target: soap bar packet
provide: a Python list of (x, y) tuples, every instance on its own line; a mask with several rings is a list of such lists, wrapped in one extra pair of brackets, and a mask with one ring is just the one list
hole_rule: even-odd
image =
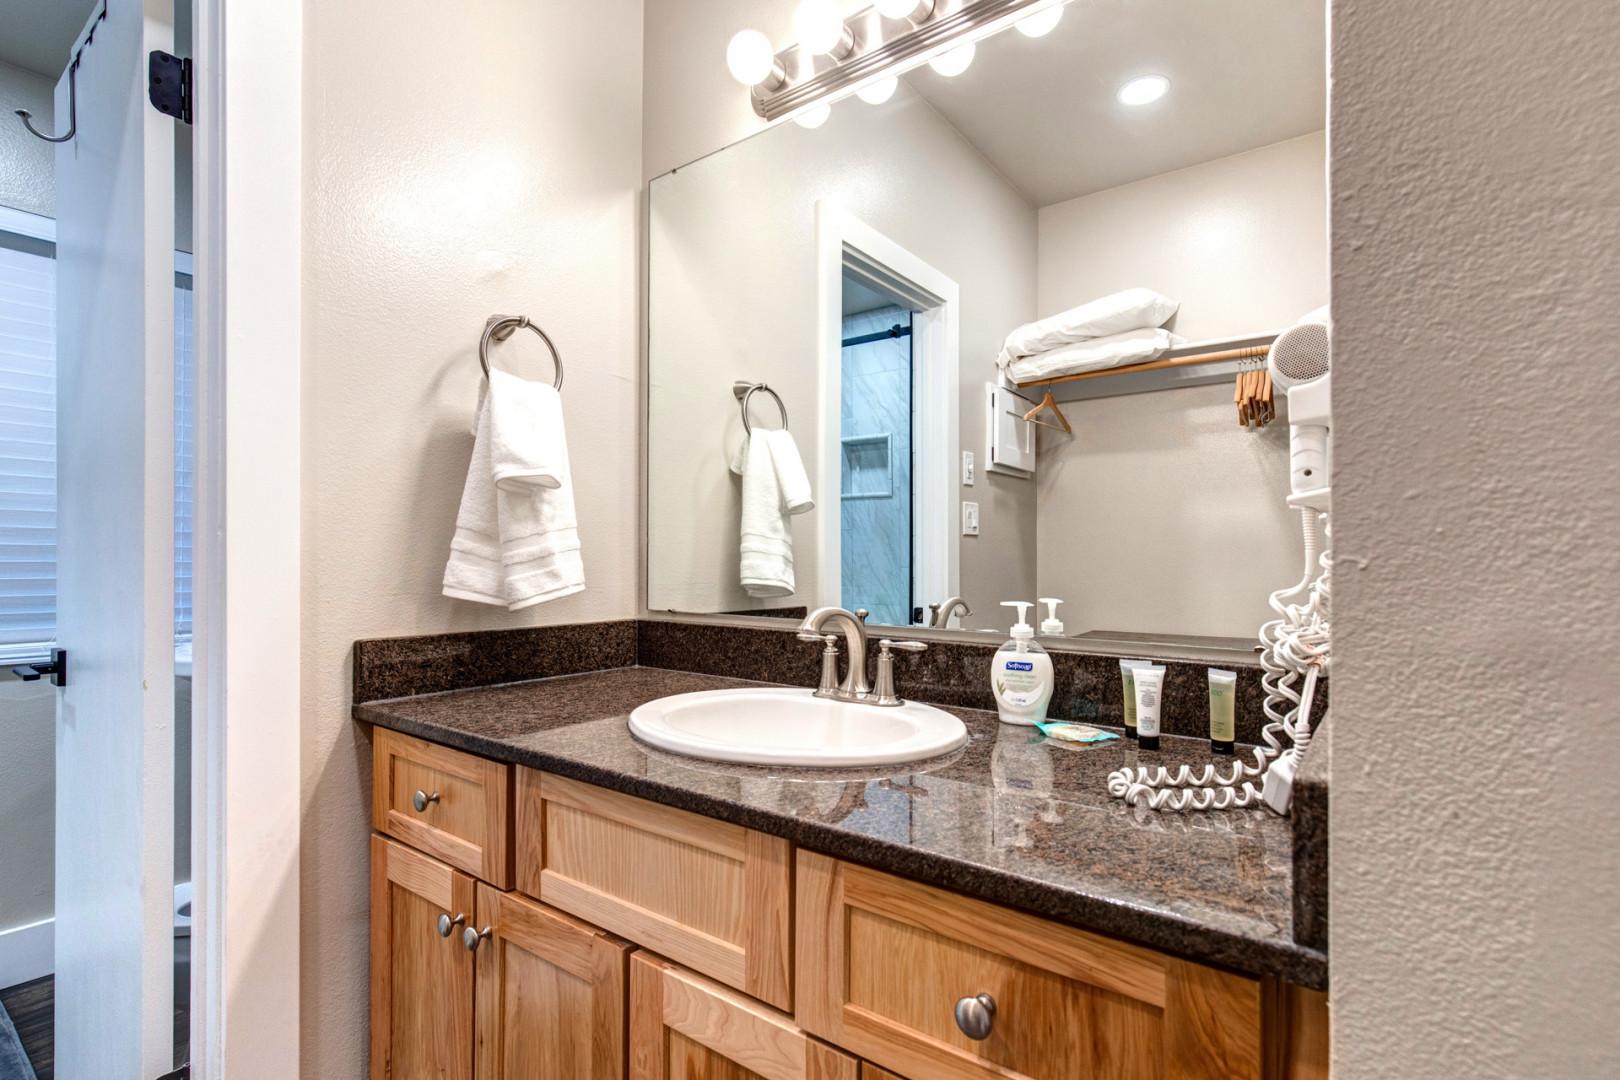
[(1101, 730), (1087, 725), (1061, 721), (1042, 722), (1035, 724), (1046, 737), (1059, 741), (1086, 744), (1097, 744), (1119, 739), (1117, 734)]

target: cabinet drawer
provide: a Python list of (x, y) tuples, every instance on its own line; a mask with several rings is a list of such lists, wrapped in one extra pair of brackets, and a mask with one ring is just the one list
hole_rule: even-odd
[(715, 1078), (761, 1077), (765, 1080), (859, 1080), (859, 1063), (855, 1058), (807, 1035), (789, 1016), (643, 951), (631, 958), (631, 1080), (711, 1080)]
[(381, 728), (375, 729), (373, 771), (373, 827), (502, 889), (511, 887), (511, 767)]
[[(1258, 1080), (1261, 1069), (1261, 995), (1259, 982), (803, 851), (798, 855), (796, 917), (797, 1018), (805, 1029), (903, 1075), (958, 1080), (1072, 1080), (1078, 1078)], [(955, 1015), (958, 1001), (971, 1002), (987, 994), (995, 1007), (986, 1035), (975, 1040), (959, 1028)]]
[(684, 965), (781, 1008), (791, 1008), (791, 845), (779, 838), (556, 776), (520, 767), (517, 780), (518, 828), (517, 887), (522, 891), (654, 950)]

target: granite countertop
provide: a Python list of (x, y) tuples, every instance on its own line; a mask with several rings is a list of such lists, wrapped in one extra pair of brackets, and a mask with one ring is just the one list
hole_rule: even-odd
[(627, 715), (637, 705), (669, 694), (761, 684), (689, 672), (633, 667), (358, 704), (354, 718), (505, 762), (527, 765), (784, 837), (809, 849), (1205, 962), (1320, 989), (1326, 987), (1326, 953), (1297, 943), (1293, 929), (1292, 841), (1289, 821), (1261, 809), (1175, 816), (1127, 806), (1105, 792), (1106, 773), (1125, 764), (1197, 764), (1208, 760), (1207, 741), (1164, 736), (1160, 753), (1141, 752), (1126, 739), (1087, 748), (1052, 742), (1031, 729), (1000, 725), (992, 712), (949, 707), (969, 728), (969, 744), (958, 752), (927, 762), (860, 770), (767, 768), (703, 761), (665, 753), (638, 741), (628, 732)]

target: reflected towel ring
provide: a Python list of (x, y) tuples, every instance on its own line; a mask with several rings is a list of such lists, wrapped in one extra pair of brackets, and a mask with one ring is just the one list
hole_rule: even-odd
[(733, 387), (733, 392), (739, 401), (745, 433), (751, 436), (752, 430), (748, 415), (749, 402), (756, 392), (762, 391), (768, 394), (777, 404), (781, 418), (782, 430), (787, 430), (789, 426), (788, 416), (784, 403), (776, 391), (764, 383), (752, 383), (738, 380)]
[(564, 370), (559, 352), (547, 334), (526, 316), (495, 315), (489, 318), (479, 346), (479, 359), (486, 380), (490, 374), (488, 350), (491, 340), (507, 340), (517, 329), (528, 328), (538, 335), (551, 353), (555, 370), (554, 389), (560, 391), (563, 382)]

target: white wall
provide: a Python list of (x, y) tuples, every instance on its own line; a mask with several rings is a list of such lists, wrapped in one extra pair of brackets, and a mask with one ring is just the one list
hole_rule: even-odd
[[(820, 477), (815, 421), (820, 374), (816, 356), (816, 202), (823, 199), (885, 235), (958, 283), (961, 289), (959, 426), (962, 447), (983, 455), (983, 386), (992, 373), (990, 361), (1007, 330), (1034, 315), (1035, 215), (1033, 209), (942, 117), (904, 86), (887, 105), (846, 102), (816, 131), (788, 123), (653, 182), (649, 218), (650, 277), (649, 607), (709, 612), (817, 601), (815, 515), (837, 510), (837, 479)], [(744, 435), (730, 386), (737, 379), (769, 382), (784, 398), (818, 501), (817, 510), (794, 518), (795, 598), (751, 603), (737, 583), (740, 486), (726, 467), (727, 453)], [(977, 486), (959, 491), (981, 503), (981, 535), (960, 540), (962, 592), (976, 612), (995, 614), (998, 599), (1033, 594), (1035, 557), (1033, 482), (980, 471)], [(773, 423), (771, 406), (755, 396), (755, 413)]]
[[(638, 216), (641, 173), (641, 3), (635, 0), (566, 5), (497, 0), (448, 11), (431, 1), (305, 5), (303, 556), (304, 565), (302, 960), (302, 1076), (364, 1076), (367, 1022), (367, 847), (370, 755), (365, 734), (350, 720), (350, 647), (357, 638), (634, 616), (638, 608)], [(583, 594), (516, 614), (441, 597), (440, 580), (471, 448), (469, 427), (480, 376), (475, 349), (487, 315), (525, 312), (547, 327), (568, 365), (564, 398), (588, 588)], [(533, 335), (521, 334), (496, 349), (498, 365), (549, 378), (549, 364)]]
[(29, 134), (12, 111), (20, 108), (30, 110), (35, 128), (54, 133), (54, 80), (0, 61), (0, 142), (0, 205), (54, 218), (54, 146)]
[(1334, 1073), (1337, 1080), (1620, 1076), (1620, 922), (1614, 915), (1620, 868), (1616, 638), (1620, 636), (1620, 473), (1616, 466), (1620, 268), (1620, 70), (1613, 61), (1620, 6), (1583, 0), (1446, 0), (1427, 4), (1333, 0), (1332, 156), (1336, 559), (1331, 924)]
[[(1074, 402), (1063, 407), (1076, 433), (1072, 441), (1043, 434), (1037, 477), (1039, 595), (1063, 597), (1067, 631), (1106, 630), (1249, 637), (1271, 616), (1268, 594), (1297, 581), (1301, 570), (1298, 517), (1283, 504), (1288, 485), (1286, 425), (1277, 423), (1254, 432), (1237, 427), (1230, 384)], [(1046, 315), (1121, 289), (1140, 285), (1157, 289), (1183, 303), (1171, 327), (1194, 341), (1281, 328), (1327, 300), (1325, 138), (1316, 133), (1049, 206), (1039, 210), (1039, 310)]]

